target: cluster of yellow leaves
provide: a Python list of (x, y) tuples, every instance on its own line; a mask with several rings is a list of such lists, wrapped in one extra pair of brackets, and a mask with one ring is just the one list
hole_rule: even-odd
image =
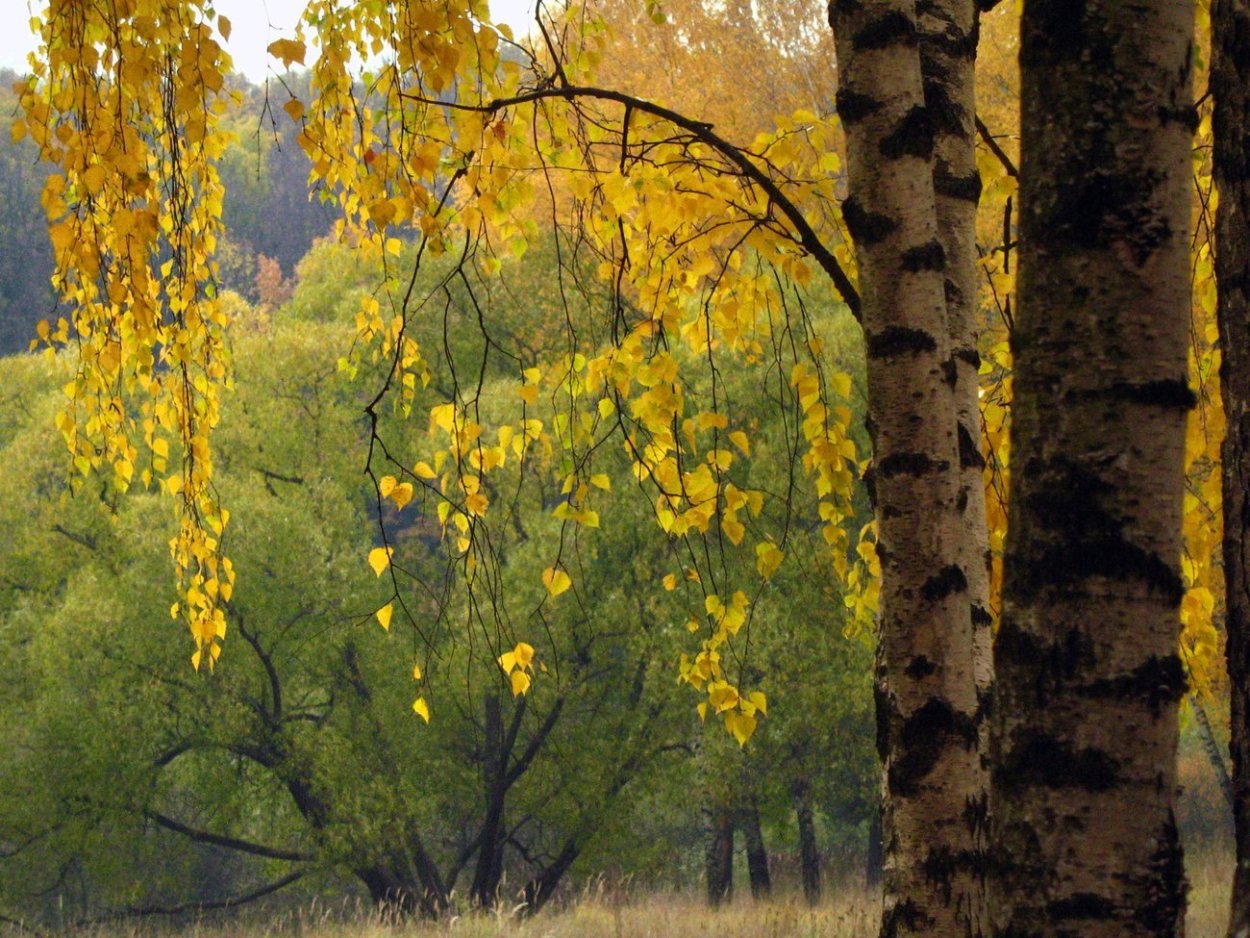
[[(1212, 253), (1214, 214), (1219, 198), (1212, 181), (1210, 108), (1205, 108), (1194, 145), (1194, 176), (1197, 184), (1196, 233), (1191, 267), (1193, 292), (1189, 370), (1199, 403), (1187, 421), (1183, 521), (1184, 551), (1180, 568), (1186, 590), (1182, 601), (1180, 650), (1193, 690), (1209, 699), (1223, 689), (1224, 674), (1221, 637), (1215, 623), (1223, 614), (1222, 534), (1223, 526), (1220, 451), (1226, 429), (1219, 379), (1221, 356), (1217, 346), (1216, 289)], [(1204, 7), (1199, 15), (1210, 15)]]
[[(607, 476), (593, 471), (591, 455), (613, 432), (629, 454), (639, 483), (651, 491), (657, 524), (674, 539), (710, 538), (731, 549), (747, 543), (750, 526), (764, 508), (764, 495), (735, 480), (736, 463), (752, 452), (748, 430), (715, 407), (704, 411), (689, 400), (690, 373), (721, 357), (765, 369), (804, 327), (787, 307), (784, 283), (808, 283), (815, 269), (769, 196), (723, 154), (657, 114), (615, 100), (559, 94), (498, 51), (511, 33), (487, 22), (484, 2), (415, 2), (381, 13), (371, 5), (312, 0), (297, 38), (270, 47), (285, 62), (304, 63), (314, 29), (320, 55), (310, 65), (314, 99), (285, 108), (302, 127), (300, 143), (313, 162), (313, 178), (339, 203), (341, 236), (383, 260), (399, 253), (398, 231), (419, 232), (421, 254), (496, 247), (519, 258), (535, 228), (536, 195), (547, 192), (561, 215), (579, 220), (579, 236), (600, 261), (599, 274), (619, 295), (612, 341), (601, 347), (570, 346), (565, 356), (524, 370), (518, 418), (487, 430), (475, 417), (474, 400), (461, 394), (427, 404), (434, 452), (378, 483), (380, 494), (402, 509), (420, 485), (435, 498), (444, 536), (471, 584), (478, 564), (477, 531), (492, 512), (490, 475), (537, 448), (556, 475), (561, 497), (553, 512), (563, 525), (589, 531), (600, 526), (594, 491), (610, 488)], [(846, 579), (851, 494), (859, 460), (850, 437), (849, 376), (825, 374), (819, 341), (801, 340), (790, 365), (790, 395), (801, 417), (804, 463), (821, 499), (821, 516), (835, 574)], [(837, 215), (836, 123), (813, 113), (797, 112), (751, 142), (754, 169), (784, 189), (849, 268), (850, 252)], [(399, 298), (385, 315), (376, 296), (365, 300), (357, 320), (363, 347), (391, 365), (391, 385), (402, 388), (397, 406), (412, 409), (430, 375), (406, 327), (422, 301)], [(598, 19), (570, 7), (556, 83), (587, 83), (603, 49), (605, 28)], [(722, 616), (710, 613), (701, 655), (719, 650), (746, 620), (746, 604)], [(784, 547), (759, 536), (753, 544), (760, 578), (771, 578), (784, 559)], [(557, 600), (575, 585), (558, 557), (541, 572), (548, 600)], [(351, 63), (383, 57), (360, 95)], [(541, 394), (556, 407), (549, 426), (529, 414)], [(725, 724), (744, 741), (749, 700)], [(528, 688), (527, 670), (507, 667), (517, 694)], [(488, 272), (498, 268), (498, 255), (478, 260)]]
[[(157, 484), (177, 501), (178, 532), (170, 544), (181, 594), (172, 615), (186, 619), (196, 645), (192, 663), (215, 662), (226, 627), (222, 606), (231, 596), (235, 574), (220, 545), (229, 514), (213, 497), (210, 434), (219, 417), (219, 394), (227, 380), (227, 358), (222, 336), (226, 317), (214, 298), (214, 252), (220, 227), (222, 193), (215, 165), (228, 141), (217, 125), (228, 101), (222, 90), (231, 62), (216, 39), (207, 0), (54, 0), (32, 26), (41, 34), (41, 48), (31, 59), (33, 76), (16, 86), (25, 118), (12, 125), (15, 138), (29, 135), (57, 170), (47, 179), (42, 198), (56, 259), (55, 283), (74, 320), (39, 324), (39, 338), (52, 349), (66, 347), (75, 374), (65, 387), (68, 403), (58, 422), (78, 473), (110, 472), (118, 488)], [(216, 32), (228, 36), (229, 21), (217, 16)]]
[(534, 647), (524, 642), (518, 642), (514, 649), (499, 656), (498, 661), (502, 670), (508, 678), (513, 696), (523, 696), (529, 689), (531, 685), (531, 678), (530, 673), (533, 669)]

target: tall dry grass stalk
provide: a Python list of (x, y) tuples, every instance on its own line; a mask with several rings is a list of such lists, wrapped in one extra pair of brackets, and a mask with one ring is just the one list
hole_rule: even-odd
[[(75, 933), (74, 938), (262, 938), (532, 938), (873, 938), (878, 930), (879, 898), (861, 889), (843, 889), (812, 910), (798, 896), (784, 896), (770, 902), (754, 902), (744, 896), (715, 912), (708, 909), (697, 895), (685, 893), (632, 893), (594, 880), (570, 906), (545, 912), (532, 920), (519, 917), (520, 907), (499, 907), (493, 914), (458, 915), (437, 923), (398, 922), (384, 915), (316, 904), (265, 919), (174, 925), (149, 922), (103, 926)], [(1196, 852), (1186, 859), (1191, 888), (1186, 938), (1225, 938), (1231, 877), (1231, 857), (1223, 851)], [(0, 927), (0, 936), (23, 934)]]

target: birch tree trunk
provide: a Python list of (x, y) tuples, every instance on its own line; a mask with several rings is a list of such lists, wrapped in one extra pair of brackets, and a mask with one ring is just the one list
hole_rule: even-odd
[(1186, 377), (1190, 144), (1194, 123), (1190, 71), (1194, 10), (1189, 0), (1025, 0), (1021, 43), (1022, 100), (1021, 225), (1009, 539), (1005, 559), (1004, 611), (995, 651), (996, 692), (992, 720), (992, 934), (1098, 938), (1183, 935), (1184, 873), (1174, 814), (1177, 710), (1187, 682), (1178, 656), (1183, 448), (1186, 416), (1194, 401)]
[[(882, 936), (917, 934), (956, 938), (980, 934), (982, 893), (977, 841), (967, 813), (983, 796), (973, 642), (963, 539), (954, 365), (946, 296), (947, 255), (939, 231), (934, 190), (935, 122), (926, 105), (915, 0), (834, 0), (829, 7), (839, 70), (838, 111), (846, 132), (849, 194), (842, 211), (855, 243), (867, 348), (869, 408), (874, 448), (873, 486), (878, 514), (878, 545), (882, 568), (877, 677), (878, 747), (884, 763), (884, 856)], [(967, 20), (944, 12), (963, 4), (935, 2), (926, 6), (926, 16), (946, 16), (955, 23)]]
[(1230, 937), (1250, 937), (1250, 544), (1247, 540), (1250, 482), (1250, 0), (1213, 0), (1211, 10), (1213, 64), (1210, 82), (1214, 100), (1214, 171), (1219, 194), (1216, 222), (1217, 313), (1222, 353), (1221, 383), (1227, 428), (1222, 453), (1223, 553), (1226, 590), (1228, 671), (1230, 679), (1232, 780), (1237, 865), (1234, 877)]

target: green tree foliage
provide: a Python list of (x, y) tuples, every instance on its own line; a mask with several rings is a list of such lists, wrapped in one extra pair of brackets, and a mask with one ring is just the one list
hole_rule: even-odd
[[(377, 374), (339, 358), (355, 330), (350, 320), (374, 270), (359, 269), (350, 251), (326, 242), (309, 253), (290, 305), (235, 336), (237, 374), (218, 437), (218, 485), (240, 514), (231, 528), (231, 551), (250, 570), (229, 601), (240, 649), (231, 667), (195, 677), (166, 637), (171, 594), (160, 532), (167, 507), (157, 493), (122, 494), (93, 479), (65, 491), (62, 450), (51, 424), (63, 362), (28, 356), (4, 360), (0, 417), (0, 520), (12, 534), (0, 552), (0, 655), (14, 679), (0, 698), (8, 752), (0, 781), (0, 889), (13, 912), (38, 909), (40, 893), (70, 901), (68, 918), (218, 899), (301, 876), (312, 885), (351, 880), (374, 899), (434, 911), (456, 893), (487, 905), (504, 890), (519, 890), (537, 907), (576, 869), (649, 868), (658, 876), (690, 873), (648, 830), (689, 846), (698, 822), (691, 796), (715, 785), (737, 794), (748, 776), (766, 779), (758, 793), (771, 832), (788, 828), (789, 783), (812, 772), (824, 778), (815, 798), (843, 832), (861, 827), (872, 798), (867, 647), (844, 636), (841, 597), (811, 587), (822, 551), (816, 504), (794, 503), (795, 549), (759, 596), (747, 660), (780, 713), (761, 718), (757, 746), (745, 755), (722, 731), (694, 722), (671, 675), (686, 635), (682, 612), (695, 582), (674, 579), (672, 591), (647, 589), (673, 550), (640, 498), (615, 499), (601, 508), (600, 528), (570, 542), (578, 602), (551, 603), (535, 572), (563, 524), (550, 510), (563, 497), (542, 471), (500, 476), (498, 490), (514, 489), (513, 518), (496, 544), (499, 578), (484, 594), (499, 607), (486, 613), (463, 602), (462, 569), (443, 548), (435, 511), (386, 508), (383, 518), (395, 559), (420, 585), (382, 631), (377, 615), (388, 591), (361, 560), (361, 541), (375, 525), (375, 495), (361, 471), (368, 434), (360, 407)], [(515, 330), (518, 342), (542, 342), (555, 250), (538, 246), (492, 282), (447, 281), (421, 340), (435, 342), (445, 320), (487, 331)], [(789, 485), (780, 456), (794, 432), (743, 380), (727, 382), (757, 432), (749, 482), (780, 493)], [(431, 382), (451, 382), (453, 369), (482, 382), (480, 419), (488, 428), (522, 386), (513, 369), (481, 358), (481, 343), (457, 327), (447, 365)], [(517, 697), (498, 659), (519, 641), (497, 622), (546, 641), (525, 672), (541, 679)], [(614, 490), (635, 485), (625, 452), (605, 453), (595, 469)], [(854, 348), (843, 313), (814, 296), (834, 347)], [(713, 775), (696, 772), (687, 754), (706, 730)], [(433, 290), (452, 268), (434, 265), (425, 273)], [(784, 514), (758, 522), (779, 539)], [(784, 652), (795, 641), (805, 650), (800, 668)], [(433, 717), (428, 724), (410, 708), (420, 697)], [(552, 423), (550, 406), (538, 400), (533, 413)]]

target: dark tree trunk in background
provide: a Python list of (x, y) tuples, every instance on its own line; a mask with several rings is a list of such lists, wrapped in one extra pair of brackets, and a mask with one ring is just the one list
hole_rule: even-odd
[(484, 700), (484, 727), (481, 765), (485, 812), (478, 844), (478, 855), (471, 891), (472, 900), (478, 907), (489, 909), (495, 905), (503, 873), (505, 783), (506, 755), (501, 704), (498, 693), (489, 693)]
[(708, 903), (715, 908), (732, 899), (733, 885), (734, 823), (733, 812), (726, 808), (715, 806), (708, 812), (705, 851), (705, 859)]
[(883, 855), (882, 828), (882, 818), (879, 806), (870, 823), (866, 864), (866, 885), (870, 888), (880, 886), (882, 879), (884, 859)]
[(1212, 54), (1211, 89), (1214, 101), (1214, 174), (1220, 197), (1216, 219), (1216, 273), (1219, 293), (1217, 310), (1222, 354), (1221, 382), (1227, 429), (1222, 451), (1223, 553), (1226, 593), (1227, 658), (1230, 684), (1232, 779), (1236, 849), (1230, 934), (1234, 938), (1250, 937), (1250, 543), (1247, 539), (1250, 516), (1250, 0), (1212, 0)]
[(822, 891), (820, 859), (817, 843), (813, 808), (811, 804), (810, 793), (804, 784), (795, 787), (794, 798), (799, 840), (802, 884), (804, 896), (808, 904), (813, 906), (819, 903)]
[(1188, 387), (1190, 150), (1195, 120), (1190, 76), (1194, 7), (1188, 0), (1025, 0), (1022, 27), (1021, 248), (1016, 322), (1010, 520), (1005, 562), (1004, 610), (995, 650), (996, 695), (992, 713), (992, 935), (1121, 938), (1183, 935), (1186, 886), (1174, 813), (1178, 706), (1187, 685), (1178, 652), (1184, 427), (1195, 398)]
[(752, 897), (758, 900), (767, 899), (771, 894), (771, 881), (768, 856), (763, 836), (757, 801), (752, 796), (741, 812), (747, 859), (749, 879)]

